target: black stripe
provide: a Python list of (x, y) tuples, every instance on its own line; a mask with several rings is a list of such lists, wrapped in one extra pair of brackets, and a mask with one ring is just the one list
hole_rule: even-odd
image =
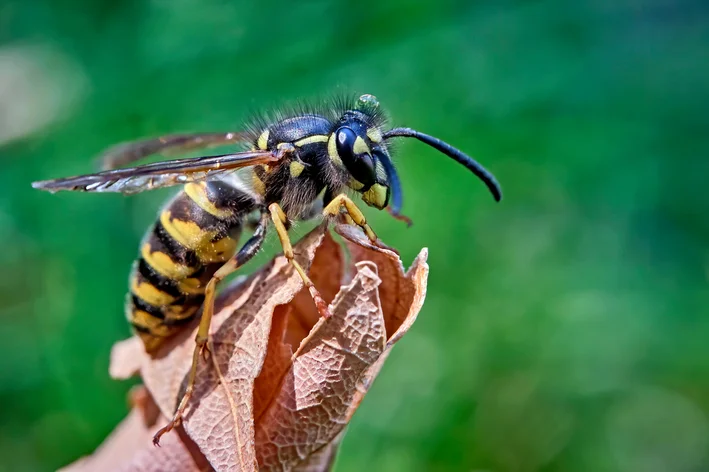
[(183, 318), (169, 318), (165, 320), (162, 324), (169, 327), (180, 326), (189, 323), (194, 320), (198, 312), (197, 311), (190, 316)]
[(197, 295), (190, 295), (181, 305), (184, 310), (191, 308), (195, 308), (195, 310), (190, 316), (179, 318), (171, 317), (168, 310), (167, 316), (162, 323), (164, 326), (179, 326), (188, 323), (195, 318), (198, 313), (200, 308), (203, 304), (205, 296), (202, 294)]
[(215, 240), (223, 237), (227, 233), (227, 229), (230, 227), (231, 221), (222, 219), (213, 215), (202, 208), (185, 193), (173, 201), (165, 211), (169, 211), (171, 219), (195, 224), (202, 230), (206, 232), (215, 232)]
[[(191, 278), (196, 278), (200, 280), (202, 280), (203, 276), (205, 273), (207, 266), (201, 264), (200, 268), (189, 276)], [(216, 264), (220, 266), (223, 264)]]
[(206, 194), (209, 201), (218, 209), (228, 209), (234, 212), (234, 217), (228, 219), (231, 221), (239, 220), (256, 208), (256, 201), (252, 195), (238, 188), (221, 181), (215, 181), (206, 182)]
[(175, 262), (190, 267), (199, 268), (201, 264), (195, 251), (185, 247), (173, 238), (169, 234), (159, 220), (154, 227), (152, 235), (162, 248), (154, 247), (151, 243), (151, 250), (164, 252)]
[(205, 295), (203, 294), (197, 294), (195, 295), (190, 295), (189, 297), (184, 303), (185, 306), (189, 305), (194, 306), (200, 306), (204, 303)]
[(176, 282), (160, 274), (154, 269), (141, 257), (138, 261), (137, 272), (142, 278), (144, 280), (149, 283), (162, 292), (177, 298), (184, 296), (181, 291), (180, 291)]
[(153, 334), (150, 329), (141, 325), (131, 322), (131, 325), (137, 332), (154, 335)]
[(146, 302), (135, 295), (131, 294), (132, 298), (133, 308), (136, 310), (141, 310), (156, 318), (161, 319), (165, 319), (165, 315), (162, 309), (159, 307), (154, 306)]

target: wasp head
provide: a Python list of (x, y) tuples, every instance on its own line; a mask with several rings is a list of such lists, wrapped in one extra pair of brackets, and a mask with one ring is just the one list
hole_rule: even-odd
[[(373, 95), (364, 95), (359, 98), (356, 109), (345, 111), (330, 138), (328, 144), (328, 153), (337, 166), (347, 171), (349, 178), (347, 185), (354, 190), (362, 194), (362, 198), (365, 203), (378, 209), (387, 207), (391, 194), (392, 172), (395, 172), (386, 147), (384, 143), (380, 122), (377, 118), (379, 104)], [(397, 177), (392, 178), (398, 182)]]

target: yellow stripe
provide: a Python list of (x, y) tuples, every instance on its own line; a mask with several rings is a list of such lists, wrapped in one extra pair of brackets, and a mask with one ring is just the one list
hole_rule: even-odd
[(148, 333), (136, 332), (136, 335), (140, 338), (144, 345), (146, 352), (150, 354), (154, 353), (163, 345), (165, 338), (153, 335)]
[(168, 307), (165, 311), (165, 318), (172, 320), (180, 320), (188, 318), (201, 308), (201, 305), (175, 305)]
[(195, 272), (194, 268), (177, 263), (172, 260), (168, 254), (157, 251), (152, 253), (150, 243), (145, 243), (141, 249), (141, 255), (148, 265), (164, 276), (170, 279), (180, 280), (190, 275)]
[(233, 216), (233, 212), (227, 209), (220, 209), (215, 206), (213, 202), (209, 200), (206, 188), (206, 183), (203, 182), (199, 183), (189, 183), (184, 186), (184, 191), (201, 209), (222, 220), (228, 219)]
[(160, 220), (163, 226), (170, 236), (185, 247), (196, 251), (206, 244), (209, 244), (216, 235), (215, 231), (206, 231), (200, 228), (196, 223), (177, 219), (173, 219), (170, 210), (164, 210), (160, 216)]
[(187, 295), (197, 295), (204, 294), (205, 288), (201, 283), (199, 279), (195, 278), (186, 278), (178, 282), (178, 289), (183, 293)]
[(163, 324), (163, 320), (157, 318), (142, 310), (135, 310), (132, 314), (132, 322), (136, 324), (149, 329), (154, 336), (166, 336), (170, 334), (171, 328)]
[(337, 151), (335, 138), (334, 133), (330, 135), (328, 143), (328, 154), (330, 158), (338, 167), (343, 168), (344, 166), (341, 160)]
[(174, 297), (161, 291), (151, 284), (147, 282), (138, 282), (134, 276), (131, 282), (131, 290), (133, 294), (150, 304), (156, 306), (163, 306), (168, 305), (175, 301)]
[(327, 135), (313, 135), (301, 139), (293, 143), (297, 147), (301, 147), (309, 144), (321, 142), (327, 142), (330, 136)]
[(229, 237), (225, 237), (217, 241), (207, 244), (196, 250), (198, 258), (204, 263), (224, 262), (230, 258), (236, 253), (237, 247), (237, 242)]
[(166, 210), (161, 213), (160, 220), (163, 226), (170, 236), (178, 242), (186, 247), (195, 251), (201, 262), (205, 263), (222, 262), (230, 258), (236, 251), (237, 242), (227, 236), (217, 241), (213, 241), (217, 234), (215, 231), (207, 231), (200, 228), (196, 223), (172, 218), (170, 210)]

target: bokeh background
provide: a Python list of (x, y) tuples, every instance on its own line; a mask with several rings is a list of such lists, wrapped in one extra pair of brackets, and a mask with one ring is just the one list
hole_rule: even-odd
[[(0, 471), (51, 471), (92, 451), (126, 413), (128, 384), (107, 377), (110, 346), (129, 334), (122, 310), (127, 275), (142, 234), (171, 190), (133, 196), (41, 193), (30, 188), (30, 181), (92, 171), (92, 156), (115, 142), (170, 132), (237, 129), (250, 112), (291, 100), (353, 91), (376, 94), (396, 122), (439, 136), (472, 154), (497, 175), (505, 190), (505, 201), (496, 205), (479, 182), (456, 163), (415, 142), (402, 142), (397, 160), (405, 192), (405, 211), (416, 223), (410, 230), (384, 213), (366, 211), (375, 229), (409, 261), (423, 245), (429, 247), (431, 271), (427, 302), (413, 330), (396, 349), (352, 422), (335, 470), (688, 472), (709, 470), (709, 59), (709, 6), (700, 0), (503, 1), (233, 2), (225, 0), (1, 0), (0, 5), (0, 459)], [(260, 263), (278, 250), (271, 239)]]

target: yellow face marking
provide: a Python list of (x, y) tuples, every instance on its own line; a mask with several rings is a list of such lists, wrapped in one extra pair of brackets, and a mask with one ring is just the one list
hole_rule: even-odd
[(371, 141), (375, 143), (379, 143), (382, 142), (383, 138), (382, 134), (379, 128), (371, 128), (367, 130), (367, 136)]
[(353, 152), (356, 154), (365, 154), (363, 153), (369, 154), (370, 150), (364, 139), (359, 136), (358, 135), (353, 146)]
[(290, 174), (292, 178), (296, 178), (301, 174), (304, 169), (304, 165), (301, 163), (297, 161), (292, 161), (290, 164), (289, 168), (290, 170)]
[(257, 140), (257, 145), (260, 150), (266, 150), (267, 148), (268, 139), (271, 132), (267, 129), (262, 132), (262, 133)]
[(383, 209), (386, 205), (387, 189), (386, 187), (380, 184), (374, 184), (367, 191), (362, 194), (362, 198), (364, 202), (379, 209)]
[(337, 151), (335, 137), (335, 133), (330, 135), (328, 142), (328, 154), (330, 158), (338, 167), (342, 168), (345, 166), (341, 160)]
[(141, 249), (141, 255), (148, 264), (150, 266), (162, 275), (170, 279), (182, 279), (192, 274), (195, 270), (191, 267), (176, 263), (166, 254), (158, 251), (154, 252), (151, 251), (151, 247), (149, 243), (145, 243)]
[(201, 209), (222, 220), (227, 219), (233, 216), (233, 212), (227, 209), (220, 209), (215, 206), (213, 202), (209, 200), (206, 187), (206, 183), (202, 182), (198, 183), (189, 183), (184, 186), (184, 191)]
[(327, 135), (313, 135), (301, 139), (293, 143), (297, 147), (301, 147), (309, 144), (321, 142), (327, 142), (330, 136)]
[(252, 186), (254, 191), (258, 194), (262, 196), (265, 195), (266, 191), (264, 182), (258, 177), (255, 172), (253, 173), (252, 174)]
[(151, 305), (158, 306), (163, 306), (168, 305), (175, 301), (174, 297), (159, 290), (151, 284), (147, 282), (138, 282), (134, 276), (131, 282), (131, 289), (132, 293)]
[(356, 178), (351, 177), (349, 181), (348, 186), (354, 190), (359, 190), (363, 188), (365, 184), (363, 184), (355, 179)]
[(183, 293), (189, 295), (199, 295), (205, 293), (205, 287), (203, 287), (199, 279), (195, 278), (185, 278), (178, 283), (178, 289)]

